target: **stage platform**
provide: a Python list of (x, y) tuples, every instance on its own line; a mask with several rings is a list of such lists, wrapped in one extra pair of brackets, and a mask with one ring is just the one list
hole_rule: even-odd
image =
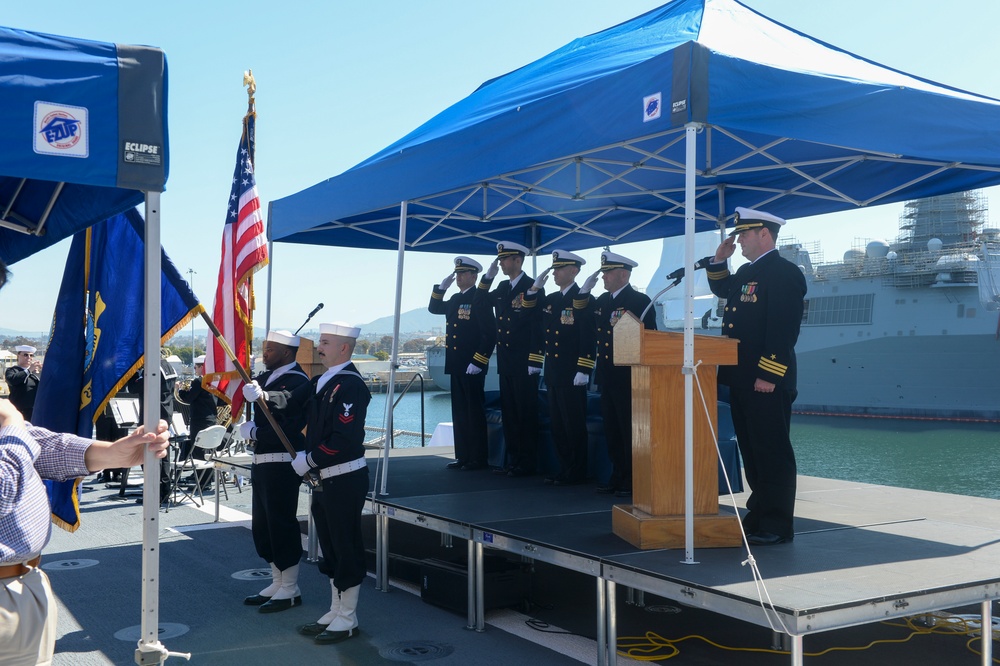
[[(444, 666), (499, 664), (637, 663), (623, 655), (630, 648), (664, 656), (681, 651), (671, 662), (696, 666), (789, 664), (790, 659), (832, 666), (983, 663), (959, 635), (920, 635), (900, 644), (912, 631), (898, 621), (935, 608), (989, 616), (1000, 574), (1000, 502), (800, 476), (795, 542), (753, 551), (774, 609), (769, 625), (742, 548), (695, 551), (698, 564), (682, 564), (683, 550), (639, 551), (611, 533), (611, 506), (622, 499), (596, 494), (593, 485), (552, 488), (536, 477), (510, 479), (486, 471), (458, 472), (443, 469), (452, 456), (448, 448), (392, 451), (385, 495), (376, 494), (365, 522), (374, 575), (364, 584), (359, 611), (362, 636), (338, 646), (318, 646), (294, 632), (294, 626), (315, 620), (329, 604), (329, 587), (313, 562), (304, 557), (300, 577), (304, 606), (266, 616), (240, 602), (266, 585), (267, 570), (254, 551), (248, 527), (252, 487), (230, 488), (216, 523), (213, 501), (200, 508), (188, 501), (160, 513), (159, 617), (162, 643), (170, 650), (192, 653), (191, 664), (309, 663), (374, 664), (426, 661)], [(141, 607), (141, 506), (117, 500), (117, 487), (84, 483), (82, 528), (73, 535), (56, 529), (42, 559), (60, 604), (55, 666), (133, 664)], [(473, 563), (470, 614), (422, 602), (417, 574), (427, 557)], [(530, 590), (522, 606), (481, 610), (484, 596), (476, 563), (492, 560), (499, 555), (530, 570)], [(303, 486), (299, 508), (305, 552), (308, 495)], [(370, 452), (373, 488), (381, 488), (379, 459)], [(858, 651), (809, 655), (830, 648), (862, 648), (872, 641), (889, 641)], [(770, 627), (797, 635), (782, 646)], [(736, 495), (738, 511), (746, 495)]]

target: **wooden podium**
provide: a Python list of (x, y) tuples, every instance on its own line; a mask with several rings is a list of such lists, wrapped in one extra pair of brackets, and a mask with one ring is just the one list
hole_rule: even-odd
[[(641, 549), (685, 547), (685, 502), (683, 334), (648, 330), (630, 313), (626, 313), (614, 327), (614, 364), (631, 366), (633, 461), (633, 505), (614, 505), (612, 512), (613, 533)], [(711, 420), (711, 430), (696, 385), (693, 412), (694, 546), (700, 548), (740, 546), (742, 542), (738, 515), (719, 515), (718, 492), (718, 458), (712, 433), (717, 431), (717, 366), (737, 364), (737, 340), (718, 336), (695, 335), (694, 340), (694, 362), (698, 364), (698, 377)]]
[(322, 364), (320, 359), (316, 353), (312, 340), (304, 337), (300, 339), (300, 344), (296, 356), (296, 360), (310, 378), (323, 373), (326, 369)]

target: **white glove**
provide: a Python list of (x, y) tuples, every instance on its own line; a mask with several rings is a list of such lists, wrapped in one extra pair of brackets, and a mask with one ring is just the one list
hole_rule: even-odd
[(528, 291), (536, 292), (542, 289), (548, 278), (549, 273), (552, 269), (551, 267), (544, 270), (535, 280), (532, 286)]
[(296, 473), (300, 476), (304, 476), (311, 469), (307, 458), (307, 454), (303, 451), (299, 451), (291, 462), (291, 465)]
[(479, 375), (483, 370), (474, 364), (470, 363), (467, 368), (466, 373), (468, 375)]
[(260, 387), (256, 380), (254, 380), (249, 384), (245, 384), (242, 389), (245, 400), (251, 402), (255, 402), (262, 397), (266, 400), (268, 395)]
[(483, 279), (487, 280), (491, 280), (497, 276), (499, 269), (499, 257), (492, 262), (487, 270), (483, 276)]
[(239, 425), (239, 435), (242, 440), (255, 440), (257, 428), (253, 421), (245, 421)]
[(455, 279), (455, 272), (451, 273), (439, 283), (439, 289), (445, 291), (451, 286)]
[(601, 271), (599, 270), (593, 274), (586, 279), (581, 288), (579, 294), (589, 294), (592, 289), (597, 285), (598, 277)]
[(577, 372), (574, 378), (573, 383), (574, 386), (586, 386), (589, 382), (589, 376), (585, 373), (581, 372)]
[(528, 372), (529, 376), (540, 374), (542, 369), (538, 367), (529, 366), (528, 368)]

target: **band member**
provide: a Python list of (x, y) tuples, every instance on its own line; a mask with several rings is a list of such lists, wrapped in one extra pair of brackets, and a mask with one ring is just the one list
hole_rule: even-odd
[[(750, 544), (769, 545), (790, 542), (794, 536), (793, 520), (796, 486), (796, 461), (790, 438), (791, 407), (797, 395), (795, 345), (799, 334), (807, 285), (801, 269), (781, 256), (775, 248), (776, 238), (785, 221), (769, 213), (737, 207), (735, 228), (728, 238), (719, 246), (708, 269), (709, 286), (715, 295), (726, 300), (723, 318), (723, 334), (739, 340), (737, 365), (719, 367), (719, 383), (729, 386), (732, 418), (748, 484), (751, 490), (743, 523)], [(726, 261), (734, 254), (736, 241), (749, 261), (731, 275)]]
[(31, 421), (41, 370), (41, 362), (35, 359), (36, 348), (29, 345), (17, 345), (15, 349), (17, 356), (17, 365), (8, 368), (5, 372), (5, 378), (9, 391), (9, 399), (14, 406), (22, 415), (25, 421)]
[[(450, 469), (475, 470), (487, 467), (488, 453), (487, 429), (484, 403), (485, 379), (490, 357), (496, 344), (496, 323), (492, 309), (480, 290), (476, 288), (476, 279), (483, 267), (470, 257), (461, 256), (454, 258), (454, 271), (433, 288), (428, 310), (433, 314), (446, 315), (446, 338), (445, 373), (449, 375), (455, 452), (456, 460), (446, 466)], [(444, 295), (453, 281), (460, 291), (445, 302)]]
[[(253, 444), (252, 487), (252, 535), (257, 554), (269, 564), (272, 572), (272, 583), (256, 594), (243, 599), (245, 604), (259, 606), (259, 612), (268, 613), (286, 610), (302, 603), (297, 582), (302, 549), (297, 510), (302, 478), (291, 466), (292, 456), (284, 447), (277, 433), (263, 414), (258, 414), (255, 404), (248, 402), (248, 420), (240, 425), (240, 436)], [(300, 386), (309, 383), (309, 378), (295, 359), (301, 339), (287, 331), (271, 331), (267, 334), (263, 349), (263, 359), (266, 371), (254, 379), (266, 391), (293, 391)], [(305, 425), (305, 414), (274, 409), (272, 415), (296, 452), (304, 449), (305, 439), (302, 431)]]
[[(480, 280), (479, 289), (488, 293), (487, 300), (494, 308), (497, 326), (497, 368), (499, 376), (502, 422), (506, 452), (505, 466), (493, 471), (513, 477), (532, 475), (537, 470), (537, 436), (539, 424), (538, 402), (539, 380), (544, 359), (540, 312), (539, 308), (526, 306), (524, 294), (533, 284), (534, 280), (521, 269), (528, 250), (525, 246), (512, 242), (502, 242), (497, 244), (497, 257)], [(499, 269), (507, 278), (492, 291), (488, 291)]]

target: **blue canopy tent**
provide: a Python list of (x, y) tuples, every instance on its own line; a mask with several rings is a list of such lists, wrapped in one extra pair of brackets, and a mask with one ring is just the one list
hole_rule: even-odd
[[(675, 0), (632, 20), (575, 41), (528, 65), (492, 80), (406, 136), (350, 170), (270, 204), (269, 238), (279, 242), (398, 250), (397, 318), (404, 251), (491, 254), (497, 241), (517, 241), (540, 253), (557, 247), (572, 250), (685, 234), (687, 267), (694, 267), (694, 232), (723, 228), (737, 206), (760, 208), (789, 219), (1000, 184), (1000, 102), (885, 67), (773, 21), (734, 0)], [(692, 562), (690, 464), (693, 356), (692, 285), (686, 282), (685, 356), (688, 519), (686, 558)]]
[[(129, 209), (145, 200), (145, 350), (158, 359), (160, 348), (160, 194), (164, 189), (168, 171), (166, 100), (166, 61), (162, 50), (150, 47), (102, 43), (0, 27), (0, 127), (5, 128), (0, 150), (0, 259), (10, 265), (90, 226)], [(141, 663), (163, 662), (167, 655), (158, 639), (158, 462), (147, 452), (145, 470), (145, 501), (143, 511), (143, 586), (142, 635), (137, 652), (147, 655)], [(159, 403), (159, 365), (148, 369), (156, 381), (145, 382), (145, 404)], [(148, 431), (154, 430), (159, 416), (155, 410), (148, 410), (143, 423)]]

